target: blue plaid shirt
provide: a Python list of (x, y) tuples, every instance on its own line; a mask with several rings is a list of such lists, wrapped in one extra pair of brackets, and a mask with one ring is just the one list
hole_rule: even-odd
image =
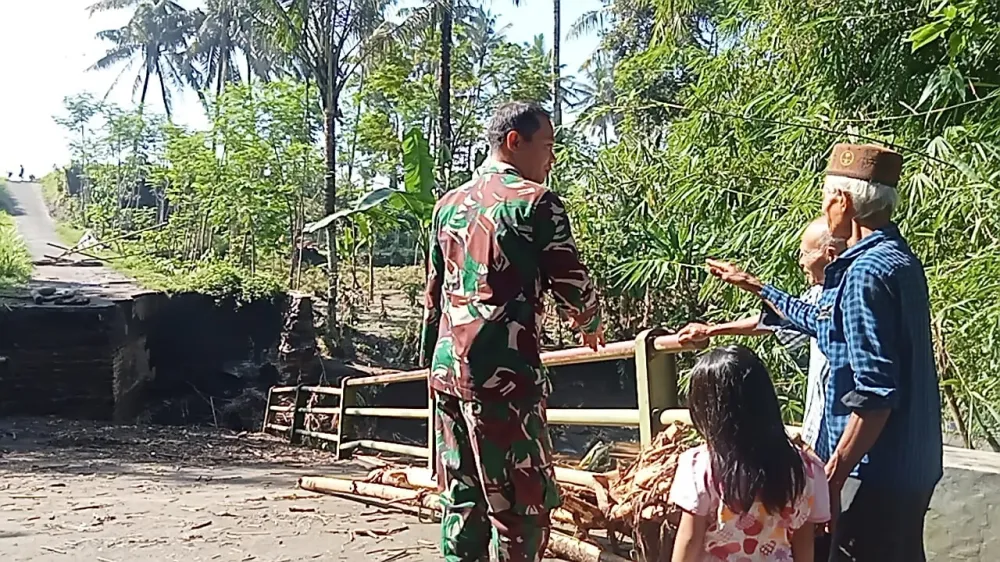
[(940, 400), (931, 333), (928, 289), (922, 265), (892, 224), (860, 240), (826, 268), (824, 291), (817, 305), (810, 305), (771, 286), (765, 286), (761, 295), (795, 326), (817, 339), (821, 350), (830, 362), (830, 375), (826, 389), (826, 404), (816, 452), (827, 461), (839, 442), (852, 411), (890, 408), (892, 412), (881, 435), (852, 475), (880, 486), (919, 491), (931, 490), (942, 475), (942, 442)]

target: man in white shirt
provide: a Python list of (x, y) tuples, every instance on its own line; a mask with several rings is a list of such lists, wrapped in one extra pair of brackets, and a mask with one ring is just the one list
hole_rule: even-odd
[[(754, 336), (775, 335), (781, 343), (797, 360), (798, 365), (807, 370), (807, 384), (802, 438), (811, 448), (815, 446), (823, 416), (825, 387), (829, 374), (829, 365), (826, 358), (819, 349), (816, 340), (789, 327), (786, 322), (766, 305), (760, 314), (721, 324), (712, 325), (697, 323), (690, 323), (679, 331), (678, 338), (681, 343), (705, 340), (713, 336), (734, 335)], [(819, 217), (808, 224), (801, 237), (798, 262), (810, 286), (800, 298), (804, 301), (815, 304), (821, 295), (825, 267), (846, 249), (846, 240), (835, 238), (830, 234), (825, 217)], [(807, 347), (809, 351), (807, 358), (804, 352)]]

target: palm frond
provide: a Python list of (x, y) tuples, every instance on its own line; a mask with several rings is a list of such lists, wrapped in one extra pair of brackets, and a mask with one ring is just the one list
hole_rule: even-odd
[(96, 13), (133, 7), (141, 3), (144, 0), (101, 0), (87, 7), (87, 9), (90, 15), (94, 15)]
[(117, 65), (134, 57), (140, 47), (133, 45), (123, 45), (110, 50), (96, 62), (87, 69), (90, 70), (104, 70)]
[(610, 16), (609, 9), (606, 7), (589, 11), (581, 15), (571, 26), (567, 36), (570, 39), (577, 39), (584, 36), (589, 35), (597, 31), (604, 29)]

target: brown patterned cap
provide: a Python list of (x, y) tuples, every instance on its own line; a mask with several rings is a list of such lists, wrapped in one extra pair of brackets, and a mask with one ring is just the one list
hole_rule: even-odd
[(889, 186), (896, 187), (899, 181), (903, 160), (900, 154), (890, 149), (871, 144), (859, 145), (841, 143), (834, 146), (826, 172), (827, 175), (836, 175), (883, 184)]

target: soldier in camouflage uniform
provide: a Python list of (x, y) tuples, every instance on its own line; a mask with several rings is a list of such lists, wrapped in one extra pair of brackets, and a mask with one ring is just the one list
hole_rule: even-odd
[(555, 194), (542, 186), (553, 163), (554, 132), (548, 114), (537, 104), (514, 102), (501, 106), (492, 117), (487, 133), (492, 155), (472, 181), (443, 195), (434, 209), (430, 267), (426, 290), (422, 364), (430, 364), (430, 391), (435, 409), (436, 467), (444, 510), (442, 525), (442, 551), (447, 562), (496, 560), (505, 561), (540, 561), (547, 544), (550, 526), (549, 512), (560, 504), (544, 407), (551, 385), (539, 356), (539, 333), (543, 317), (543, 291), (550, 290), (560, 308), (583, 334), (584, 342), (595, 350), (604, 343), (597, 294), (585, 267), (580, 263), (563, 204)]

